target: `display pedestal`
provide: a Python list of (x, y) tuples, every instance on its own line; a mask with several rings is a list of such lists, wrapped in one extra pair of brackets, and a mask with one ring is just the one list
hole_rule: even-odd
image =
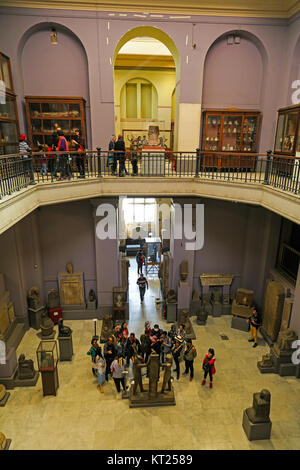
[(256, 440), (261, 440), (270, 439), (272, 424), (270, 420), (268, 423), (252, 423), (249, 418), (246, 412), (246, 410), (244, 410), (243, 417), (243, 421), (242, 425), (246, 435), (249, 441)]
[(235, 315), (232, 316), (231, 324), (231, 328), (237, 329), (241, 331), (248, 332), (249, 330), (249, 324), (246, 320), (245, 317), (242, 317)]
[(30, 327), (36, 330), (38, 330), (40, 329), (41, 317), (42, 312), (44, 311), (46, 307), (44, 306), (42, 306), (37, 309), (29, 308), (28, 307), (29, 321)]
[(179, 310), (184, 309), (189, 309), (190, 305), (190, 286), (188, 282), (186, 281), (181, 281), (179, 282), (178, 291), (178, 308)]
[(59, 385), (57, 366), (56, 365), (53, 369), (49, 370), (41, 370), (42, 381), (43, 389), (43, 396), (50, 395), (54, 395), (56, 396)]
[(62, 337), (58, 336), (59, 348), (60, 357), (60, 361), (71, 361), (72, 359), (73, 353), (73, 349), (72, 334), (69, 336), (64, 336), (66, 337), (60, 336)]
[(175, 303), (167, 303), (167, 323), (175, 323), (177, 320), (177, 302)]
[(89, 301), (88, 299), (87, 304), (87, 309), (90, 310), (96, 310), (97, 307), (96, 302), (97, 302), (96, 299), (92, 301)]

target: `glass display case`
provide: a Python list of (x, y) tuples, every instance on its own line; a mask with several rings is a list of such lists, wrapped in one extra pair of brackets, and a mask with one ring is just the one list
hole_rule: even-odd
[(285, 108), (278, 109), (278, 116), (276, 133), (275, 140), (274, 150), (274, 154), (279, 154), (293, 156), (297, 156), (296, 153), (300, 151), (300, 105), (296, 105)]
[(5, 155), (19, 152), (18, 151), (19, 145), (19, 126), (16, 102), (16, 96), (13, 91), (13, 84), (10, 63), (10, 61), (8, 57), (1, 53), (0, 54), (0, 78), (4, 83), (5, 87), (0, 92), (1, 93), (0, 100), (0, 155)]
[[(202, 141), (201, 149), (211, 153), (220, 152), (224, 152), (225, 154), (212, 156), (208, 154), (204, 156), (204, 165), (207, 166), (226, 167), (230, 166), (244, 167), (245, 165), (252, 168), (255, 161), (255, 157), (252, 164), (251, 153), (257, 153), (261, 114), (259, 111), (233, 110), (203, 110)], [(249, 158), (238, 157), (233, 154), (244, 153), (249, 154)], [(234, 155), (230, 159), (226, 157), (226, 152)]]
[(153, 238), (149, 237), (145, 238), (145, 242), (144, 246), (145, 252), (145, 261), (146, 275), (151, 274), (158, 274), (161, 262), (161, 240), (158, 236)]
[(43, 395), (56, 395), (59, 385), (57, 363), (58, 365), (58, 355), (57, 340), (42, 340), (37, 349), (37, 354), (38, 368), (41, 374), (43, 390)]
[(75, 129), (79, 129), (85, 142), (86, 139), (85, 110), (85, 99), (78, 97), (41, 97), (25, 96), (29, 140), (33, 150), (38, 150), (38, 144), (52, 145), (52, 135), (56, 127), (60, 127), (68, 141), (69, 141)]

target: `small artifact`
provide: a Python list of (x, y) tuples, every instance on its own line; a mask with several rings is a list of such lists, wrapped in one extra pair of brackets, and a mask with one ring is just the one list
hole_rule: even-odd
[(270, 421), (269, 412), (270, 414), (270, 403), (271, 395), (269, 391), (264, 389), (259, 392), (253, 394), (253, 403), (252, 407), (245, 410), (247, 415), (249, 419), (252, 423), (269, 423)]
[(53, 322), (48, 315), (46, 311), (43, 311), (41, 317), (41, 321), (40, 325), (42, 336), (45, 337), (51, 336), (53, 334), (53, 330), (54, 324)]
[(180, 265), (180, 277), (181, 281), (186, 281), (188, 276), (188, 262), (187, 260), (183, 260)]
[(167, 298), (167, 302), (170, 303), (176, 303), (177, 299), (176, 300), (176, 295), (175, 290), (171, 289), (168, 292)]
[(29, 289), (27, 297), (28, 307), (36, 310), (41, 306), (39, 288), (35, 286)]
[(47, 353), (46, 351), (41, 351), (41, 360), (40, 367), (41, 369), (45, 369), (54, 368), (54, 359), (51, 353)]
[(33, 360), (31, 359), (25, 359), (25, 355), (21, 354), (19, 357), (18, 362), (18, 377), (20, 380), (25, 379), (31, 379), (35, 377), (35, 373)]
[(166, 362), (162, 364), (162, 366), (164, 370), (164, 374), (162, 386), (161, 393), (164, 393), (165, 389), (167, 388), (168, 391), (171, 391), (171, 380), (172, 356), (171, 354), (167, 354), (166, 357)]
[(117, 296), (116, 307), (122, 307), (123, 303), (122, 305), (121, 296), (119, 293)]
[(286, 328), (288, 329), (282, 330), (279, 332), (277, 340), (273, 347), (274, 350), (278, 356), (288, 356), (293, 354), (294, 350), (292, 347), (293, 342), (297, 340), (298, 338), (297, 334), (290, 328)]
[(136, 354), (134, 357), (133, 368), (133, 375), (134, 381), (133, 390), (133, 394), (135, 395), (137, 391), (138, 386), (140, 390), (140, 392), (144, 392), (142, 381), (142, 367), (146, 366), (143, 363), (143, 359), (140, 355)]
[(73, 274), (73, 266), (72, 262), (67, 262), (66, 265), (66, 272), (70, 274)]
[(63, 319), (60, 319), (58, 322), (58, 327), (59, 331), (58, 336), (61, 337), (67, 337), (71, 336), (72, 332), (71, 328), (68, 327), (63, 325)]

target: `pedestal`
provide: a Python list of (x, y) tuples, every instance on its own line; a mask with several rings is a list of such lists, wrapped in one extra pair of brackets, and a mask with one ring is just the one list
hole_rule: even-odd
[(178, 291), (178, 309), (189, 309), (190, 305), (190, 286), (188, 282), (186, 281), (181, 281), (179, 282)]
[(56, 393), (59, 386), (58, 375), (57, 367), (53, 368), (55, 369), (49, 370), (41, 370), (42, 381), (43, 389), (43, 396), (50, 395), (55, 395), (55, 397), (57, 393)]
[(29, 321), (30, 327), (36, 330), (39, 330), (40, 328), (41, 316), (46, 307), (44, 306), (42, 306), (37, 309), (29, 308), (28, 307)]
[(281, 364), (279, 367), (279, 374), (281, 377), (286, 376), (295, 376), (296, 374), (296, 365), (292, 363), (287, 363), (285, 364)]
[(157, 394), (155, 398), (150, 398), (148, 392), (149, 388), (148, 384), (144, 385), (143, 383), (144, 392), (137, 392), (134, 396), (132, 392), (132, 387), (130, 388), (129, 393), (129, 398), (130, 408), (141, 407), (165, 406), (176, 405), (173, 385), (170, 391), (165, 390), (164, 394), (160, 392), (162, 385), (160, 382), (158, 385), (158, 390)]
[(175, 303), (167, 303), (167, 322), (170, 323), (175, 323), (177, 320), (177, 302)]
[(261, 440), (270, 439), (272, 424), (270, 420), (268, 423), (252, 423), (248, 417), (248, 416), (245, 409), (243, 415), (243, 421), (242, 425), (246, 435), (249, 441), (256, 440)]
[(90, 310), (96, 310), (97, 306), (96, 305), (96, 301), (97, 303), (96, 299), (92, 301), (89, 301), (88, 299), (87, 304), (87, 309)]
[(66, 337), (61, 336), (58, 336), (60, 359), (60, 361), (71, 361), (72, 359), (73, 354), (73, 350), (72, 333), (71, 335)]
[(42, 339), (43, 340), (50, 340), (55, 338), (56, 334), (56, 333), (53, 329), (53, 332), (51, 334), (46, 336), (42, 335), (42, 332), (40, 332), (37, 334), (38, 338)]
[(231, 324), (231, 328), (238, 329), (238, 330), (248, 332), (249, 330), (249, 324), (244, 317), (240, 317), (235, 315), (232, 316)]
[(16, 373), (18, 367), (17, 362), (16, 352), (15, 348), (8, 348), (6, 352), (6, 363), (4, 364), (0, 364), (0, 383), (4, 385), (7, 389), (13, 389), (14, 387), (14, 377)]

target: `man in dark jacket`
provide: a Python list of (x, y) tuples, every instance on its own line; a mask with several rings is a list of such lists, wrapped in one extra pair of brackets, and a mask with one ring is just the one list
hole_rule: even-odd
[(125, 167), (126, 155), (125, 143), (122, 135), (118, 135), (118, 140), (115, 144), (115, 158), (119, 160), (119, 177), (123, 177), (124, 175), (124, 171), (127, 175), (128, 173)]
[(257, 347), (257, 333), (258, 329), (261, 325), (261, 320), (259, 315), (255, 307), (254, 306), (251, 317), (248, 320), (249, 324), (250, 322), (250, 326), (251, 338), (247, 341), (252, 342), (254, 342), (253, 347), (253, 348)]
[(129, 366), (130, 360), (136, 354), (141, 354), (141, 348), (139, 340), (136, 338), (134, 333), (131, 333), (127, 340), (126, 345), (126, 352), (127, 362), (127, 366)]
[(117, 164), (117, 158), (116, 158), (114, 153), (116, 140), (116, 136), (114, 135), (113, 134), (109, 143), (108, 150), (107, 167), (109, 168), (111, 167), (112, 176), (116, 174)]
[(151, 353), (151, 342), (149, 332), (146, 328), (144, 334), (140, 336), (140, 341), (143, 359), (144, 359), (145, 363), (148, 361), (149, 356)]
[(146, 288), (146, 286), (148, 290), (148, 282), (146, 278), (142, 273), (138, 280), (137, 279), (137, 284), (139, 287), (140, 292), (140, 296), (141, 302), (143, 302)]
[(79, 152), (78, 154), (74, 154), (76, 158), (76, 164), (79, 175), (78, 177), (81, 178), (85, 178), (85, 173), (84, 146), (84, 142), (82, 137), (81, 137), (79, 129), (76, 129), (71, 142), (74, 146), (75, 150)]
[(105, 376), (107, 382), (108, 380), (108, 374), (111, 374), (111, 370), (110, 367), (116, 355), (116, 351), (112, 337), (109, 337), (104, 347), (104, 355), (106, 362), (106, 367)]
[(192, 339), (187, 339), (186, 342), (186, 349), (184, 353), (185, 367), (185, 371), (182, 375), (187, 375), (190, 370), (190, 381), (192, 381), (194, 376), (194, 359), (196, 358), (197, 354), (196, 350), (192, 343)]

